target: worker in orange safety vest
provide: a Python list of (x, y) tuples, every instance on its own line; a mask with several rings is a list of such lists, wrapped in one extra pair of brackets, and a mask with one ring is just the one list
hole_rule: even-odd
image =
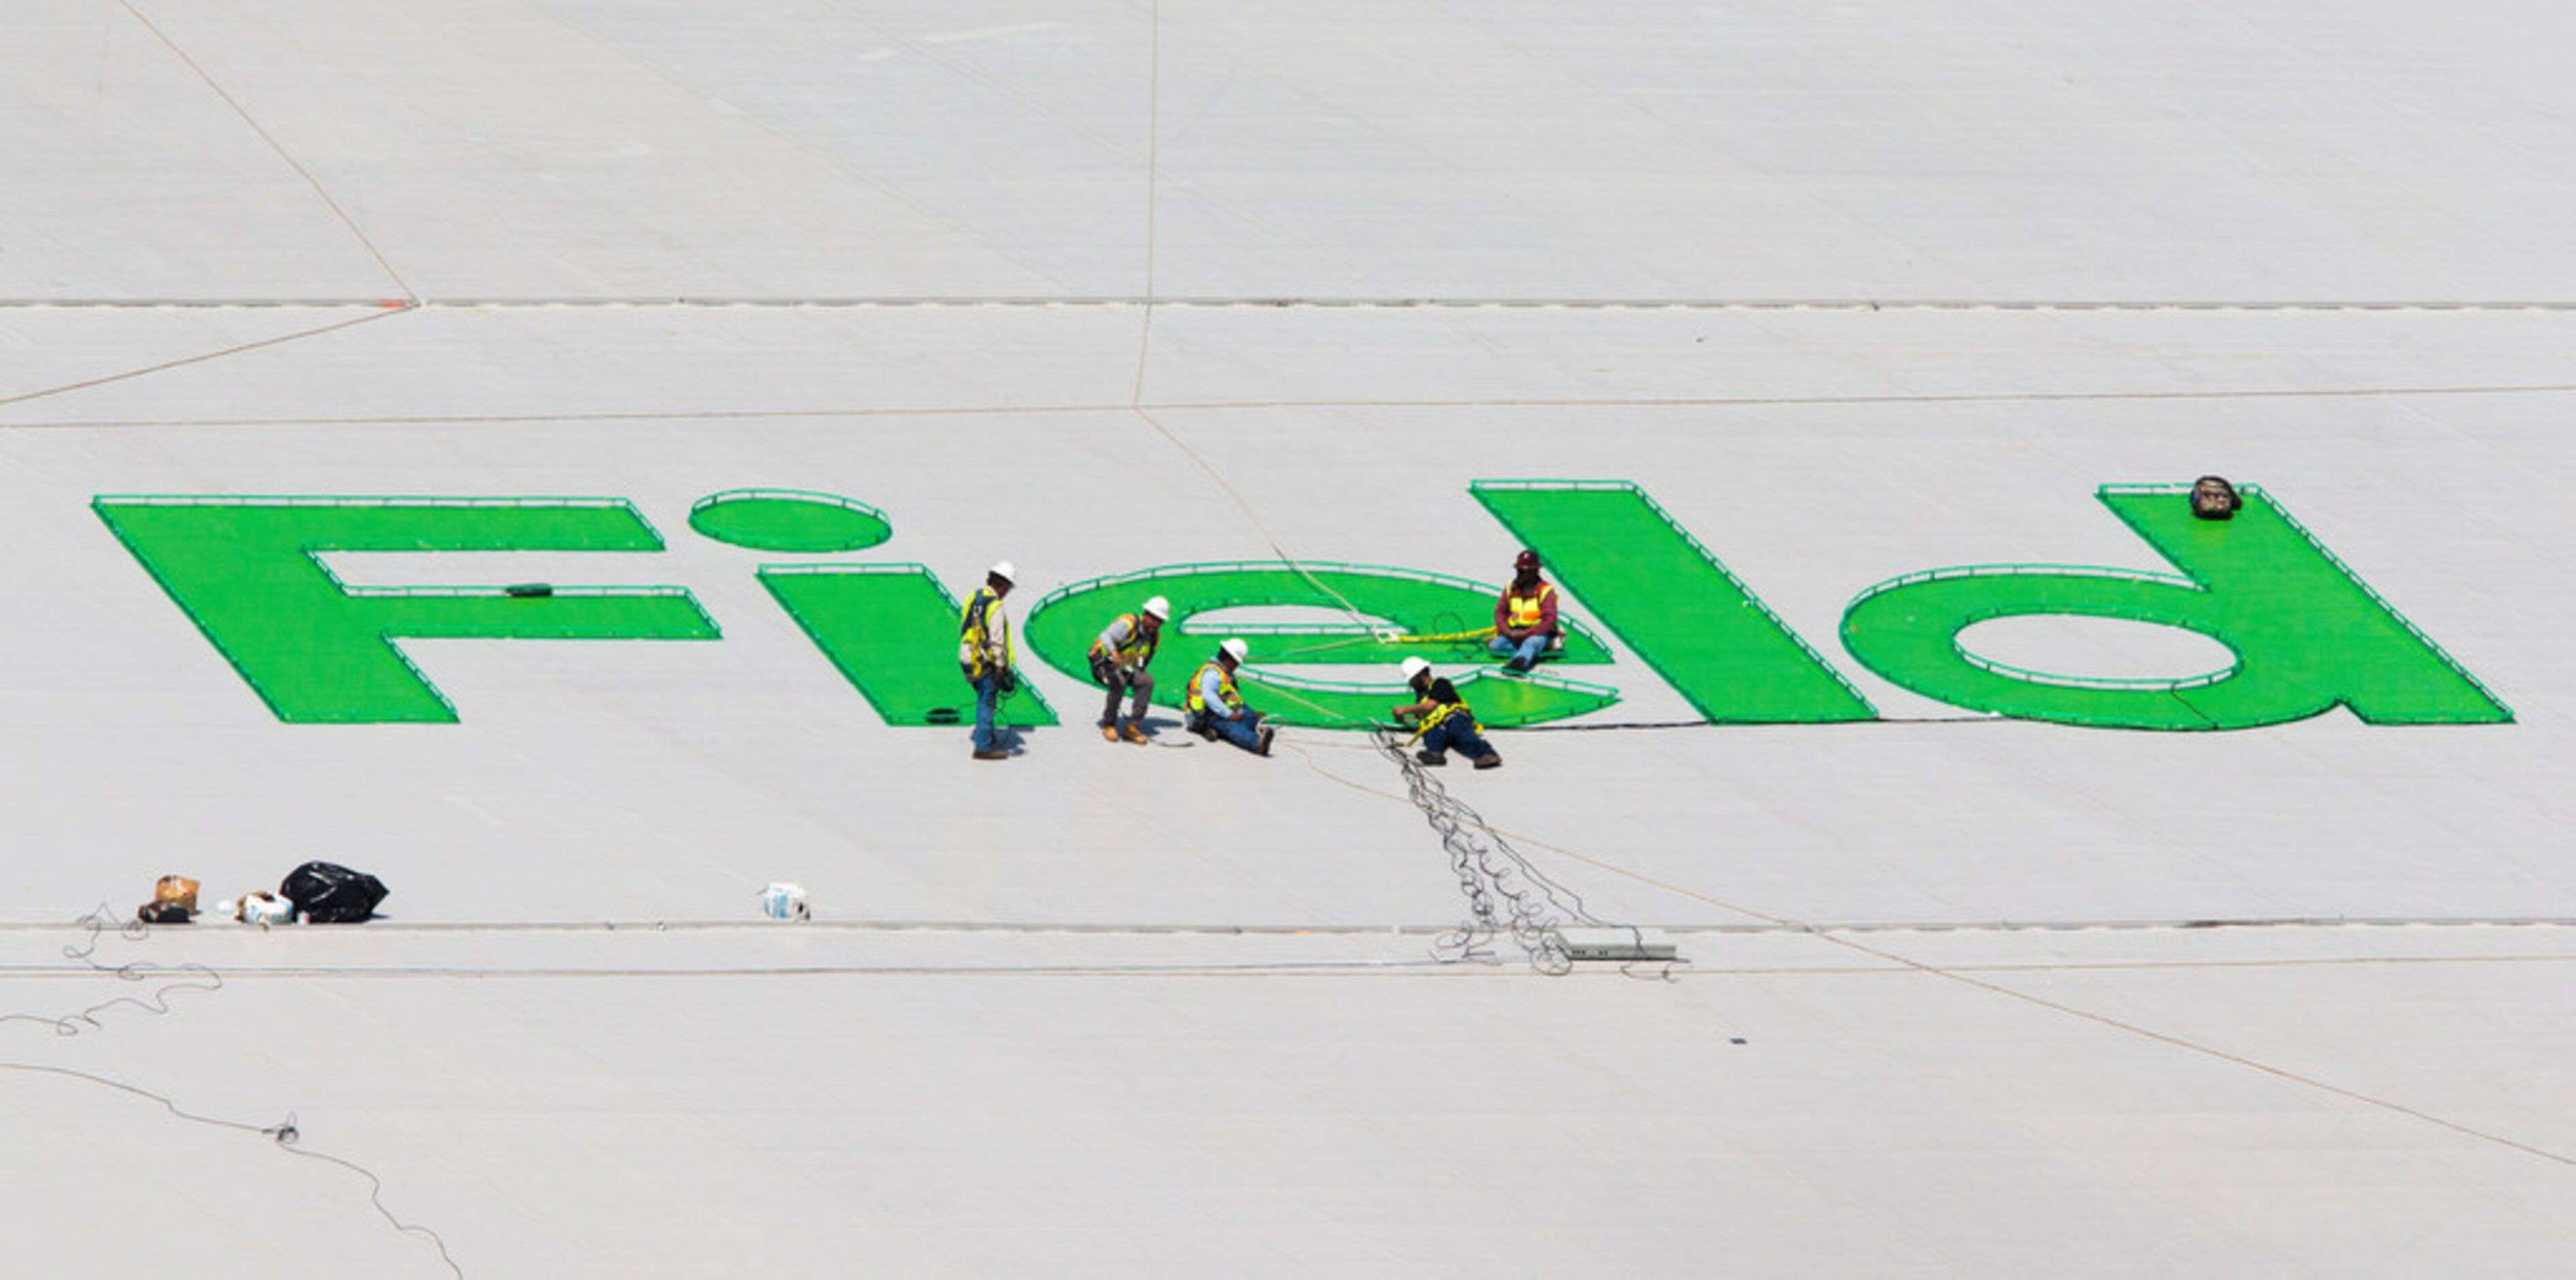
[(1515, 579), (1501, 594), (1495, 607), (1494, 636), (1489, 645), (1490, 653), (1508, 657), (1505, 667), (1512, 672), (1528, 672), (1548, 650), (1561, 643), (1555, 587), (1540, 577), (1541, 561), (1536, 550), (1523, 549), (1515, 559)]

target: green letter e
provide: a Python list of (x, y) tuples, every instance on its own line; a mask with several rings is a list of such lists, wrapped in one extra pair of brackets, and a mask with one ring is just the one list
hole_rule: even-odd
[[(2297, 720), (2343, 705), (2370, 724), (2510, 722), (2512, 712), (2358, 579), (2285, 511), (2254, 486), (2239, 486), (2245, 505), (2230, 521), (2196, 520), (2184, 486), (2104, 486), (2097, 498), (2187, 576), (2050, 566), (1996, 565), (1926, 571), (1874, 586), (1853, 600), (1840, 627), (1845, 646), (1866, 667), (1899, 686), (1953, 705), (2023, 718), (2099, 726), (2154, 729), (2236, 729)], [(2020, 670), (1982, 659), (1958, 643), (1960, 631), (1988, 618), (2049, 614), (2116, 618), (2188, 629), (2212, 638), (2233, 651), (2235, 662), (2220, 671), (2181, 679), (2107, 680)]]

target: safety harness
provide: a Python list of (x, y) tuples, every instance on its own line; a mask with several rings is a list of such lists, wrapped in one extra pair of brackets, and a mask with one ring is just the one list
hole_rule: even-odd
[(1006, 614), (999, 625), (987, 631), (992, 608), (999, 599), (988, 585), (977, 589), (963, 607), (961, 614), (961, 641), (959, 661), (969, 680), (980, 680), (992, 669), (987, 656), (993, 632), (999, 634), (1002, 669), (1007, 670), (1015, 666), (1015, 657)]
[(1105, 648), (1097, 638), (1089, 650), (1089, 659), (1094, 666), (1105, 664), (1122, 667), (1139, 668), (1149, 666), (1159, 645), (1159, 632), (1148, 635), (1142, 614), (1123, 614), (1113, 621), (1111, 630), (1122, 624), (1127, 627), (1127, 639), (1116, 644), (1114, 648)]
[[(1454, 715), (1461, 715), (1465, 717), (1467, 731), (1472, 734), (1480, 732), (1480, 727), (1472, 711), (1461, 701), (1455, 702), (1435, 702), (1433, 709), (1424, 715), (1407, 741), (1407, 745), (1417, 742), (1436, 726)], [(1429, 693), (1425, 689), (1423, 696), (1429, 698)]]

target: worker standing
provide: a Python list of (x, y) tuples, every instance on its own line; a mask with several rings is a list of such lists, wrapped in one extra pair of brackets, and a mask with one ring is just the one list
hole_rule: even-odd
[(1009, 619), (1000, 602), (1012, 589), (1015, 569), (1008, 560), (991, 566), (984, 585), (972, 594), (961, 610), (961, 642), (958, 656), (962, 671), (977, 693), (976, 718), (972, 736), (973, 759), (1000, 760), (1010, 756), (994, 723), (1000, 697), (1016, 690), (1014, 655)]
[(1541, 562), (1536, 550), (1523, 549), (1515, 559), (1515, 578), (1498, 599), (1495, 611), (1495, 635), (1488, 648), (1496, 655), (1510, 655), (1505, 668), (1515, 672), (1527, 672), (1560, 637), (1555, 587), (1541, 578)]
[(1230, 638), (1221, 643), (1217, 653), (1199, 668), (1185, 696), (1190, 728), (1212, 738), (1220, 736), (1255, 755), (1269, 756), (1275, 730), (1263, 721), (1262, 714), (1244, 705), (1234, 680), (1234, 673), (1248, 653), (1248, 644), (1239, 638)]
[(1477, 721), (1449, 679), (1435, 676), (1429, 663), (1420, 657), (1407, 657), (1402, 664), (1403, 674), (1417, 701), (1392, 708), (1398, 720), (1419, 719), (1415, 738), (1422, 745), (1415, 758), (1427, 766), (1446, 765), (1446, 753), (1453, 748), (1468, 756), (1479, 770), (1498, 767), (1504, 762), (1482, 735)]
[[(1119, 616), (1101, 633), (1088, 653), (1092, 677), (1106, 689), (1106, 700), (1099, 724), (1104, 740), (1146, 744), (1149, 740), (1142, 726), (1154, 684), (1149, 668), (1159, 643), (1159, 630), (1170, 614), (1168, 599), (1157, 595), (1147, 600), (1138, 612)], [(1130, 711), (1122, 727), (1118, 711), (1122, 693), (1133, 694)]]

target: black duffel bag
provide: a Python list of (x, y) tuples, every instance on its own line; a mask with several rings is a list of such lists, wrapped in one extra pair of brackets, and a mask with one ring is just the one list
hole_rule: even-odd
[(376, 877), (327, 862), (314, 861), (294, 869), (281, 884), (280, 893), (292, 903), (299, 918), (312, 923), (362, 923), (371, 918), (377, 905), (388, 895), (388, 888)]

